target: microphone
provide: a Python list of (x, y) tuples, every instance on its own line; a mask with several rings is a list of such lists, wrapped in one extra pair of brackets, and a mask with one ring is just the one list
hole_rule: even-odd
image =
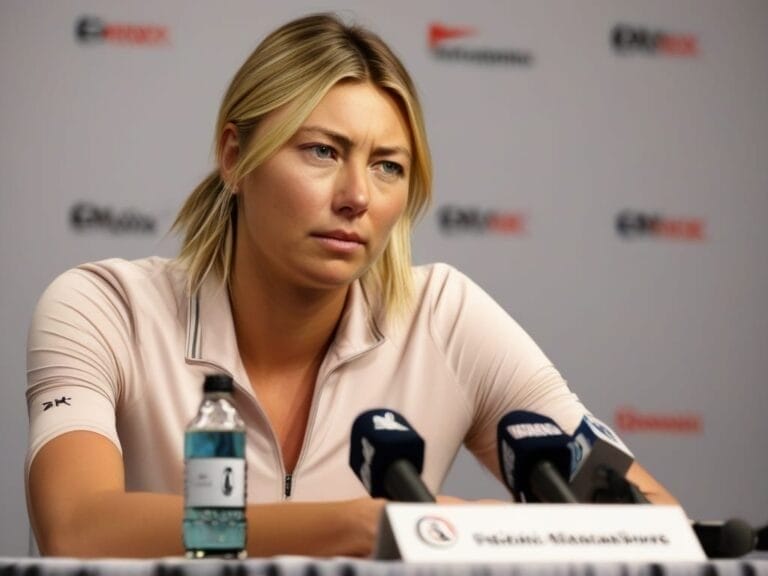
[(569, 488), (565, 479), (569, 477), (572, 459), (570, 444), (571, 437), (565, 434), (555, 422), (546, 416), (526, 411), (514, 411), (505, 415), (499, 422), (497, 429), (499, 463), (505, 484), (519, 502), (578, 503), (578, 499)]
[[(573, 452), (574, 456), (573, 473), (570, 485), (573, 491), (581, 501), (599, 503), (649, 504), (649, 500), (640, 491), (637, 486), (624, 477), (634, 460), (628, 449), (610, 427), (594, 417), (585, 415), (573, 435)], [(711, 558), (733, 558), (746, 554), (755, 548), (756, 540), (755, 532), (745, 521), (732, 519), (725, 522), (691, 522), (691, 526), (707, 556)]]
[(570, 486), (579, 501), (590, 503), (622, 503), (643, 504), (650, 503), (636, 486), (624, 477), (634, 460), (632, 454), (610, 427), (598, 419), (590, 415), (585, 415), (573, 435), (571, 446), (573, 457), (571, 468)]
[(435, 502), (435, 498), (423, 482), (420, 476), (423, 467), (424, 451), (424, 440), (416, 433), (403, 416), (392, 410), (386, 409), (375, 409), (364, 412), (357, 417), (352, 426), (349, 464), (372, 497), (383, 497), (393, 501), (430, 503)]
[(705, 522), (697, 521), (690, 523), (704, 551), (709, 558), (734, 558), (742, 556), (754, 550), (756, 545), (757, 535), (751, 526), (741, 519), (731, 519), (724, 522)]
[(757, 536), (756, 549), (763, 551), (768, 550), (768, 524), (757, 530), (756, 535)]

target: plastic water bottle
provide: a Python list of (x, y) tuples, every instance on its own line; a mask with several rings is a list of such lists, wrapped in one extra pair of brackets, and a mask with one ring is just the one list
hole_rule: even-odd
[(245, 514), (246, 494), (245, 427), (232, 402), (233, 383), (229, 376), (222, 374), (206, 376), (204, 384), (204, 396), (197, 414), (186, 428), (185, 435), (185, 505), (183, 525), (183, 538), (188, 558), (217, 557), (245, 558), (246, 534), (246, 518)]

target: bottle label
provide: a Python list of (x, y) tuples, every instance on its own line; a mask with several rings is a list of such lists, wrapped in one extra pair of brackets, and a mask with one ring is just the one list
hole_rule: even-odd
[(191, 458), (186, 460), (185, 469), (185, 506), (190, 507), (225, 507), (240, 508), (245, 506), (245, 460), (238, 458)]

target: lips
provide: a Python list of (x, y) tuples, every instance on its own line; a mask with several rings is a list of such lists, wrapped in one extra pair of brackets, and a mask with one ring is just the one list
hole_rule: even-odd
[(312, 234), (313, 236), (346, 242), (350, 242), (360, 244), (365, 244), (366, 242), (357, 234), (353, 232), (349, 232), (342, 230), (332, 230), (334, 231), (320, 232)]

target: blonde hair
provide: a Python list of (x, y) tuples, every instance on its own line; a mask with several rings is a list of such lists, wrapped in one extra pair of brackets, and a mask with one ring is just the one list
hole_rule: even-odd
[[(369, 82), (390, 94), (400, 105), (409, 122), (412, 145), (412, 164), (407, 203), (403, 214), (393, 229), (387, 246), (380, 257), (361, 278), (367, 294), (375, 294), (384, 312), (400, 312), (408, 306), (412, 291), (410, 238), (413, 225), (428, 204), (431, 196), (432, 169), (422, 111), (411, 79), (401, 62), (378, 36), (359, 26), (345, 24), (333, 14), (316, 14), (289, 22), (268, 35), (248, 58), (235, 75), (223, 99), (216, 124), (215, 140), (217, 164), (221, 163), (221, 138), (226, 125), (231, 122), (235, 127), (242, 152), (235, 166), (229, 184), (222, 181), (218, 168), (202, 181), (184, 203), (171, 229), (184, 234), (179, 259), (188, 270), (190, 291), (196, 291), (210, 273), (214, 273), (223, 281), (229, 280), (238, 207), (231, 187), (256, 168), (290, 139), (329, 90), (341, 80)], [(251, 139), (255, 129), (268, 114), (282, 107), (289, 113), (280, 115), (284, 120), (258, 139)]]

